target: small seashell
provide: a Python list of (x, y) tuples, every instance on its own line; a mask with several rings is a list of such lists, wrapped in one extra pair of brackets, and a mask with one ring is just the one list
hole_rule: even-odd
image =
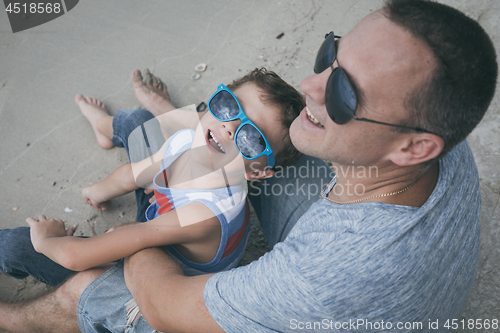
[(205, 63), (201, 63), (197, 65), (196, 65), (194, 69), (197, 72), (204, 72), (206, 70), (207, 66)]
[(191, 75), (191, 79), (194, 80), (198, 80), (201, 76), (199, 73), (193, 72)]
[(73, 210), (68, 207), (67, 207), (63, 210), (68, 213), (69, 213), (73, 211)]
[(19, 210), (19, 207), (13, 207), (12, 210), (15, 211)]

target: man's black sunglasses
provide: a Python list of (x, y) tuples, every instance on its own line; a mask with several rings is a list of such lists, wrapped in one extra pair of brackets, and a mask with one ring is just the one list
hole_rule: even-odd
[(336, 39), (340, 39), (342, 36), (335, 36), (333, 31), (325, 35), (325, 39), (319, 49), (314, 66), (314, 71), (317, 75), (329, 67), (332, 67), (332, 72), (328, 80), (325, 92), (325, 102), (327, 111), (331, 119), (336, 123), (341, 125), (347, 123), (352, 119), (399, 128), (438, 135), (437, 134), (424, 129), (386, 123), (364, 118), (358, 118), (354, 115), (357, 108), (357, 100), (356, 95), (347, 76), (340, 66), (337, 59), (338, 66), (334, 69), (333, 64), (337, 58), (337, 44)]

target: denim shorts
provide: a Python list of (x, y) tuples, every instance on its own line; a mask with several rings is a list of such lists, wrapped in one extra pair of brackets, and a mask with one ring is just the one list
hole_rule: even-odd
[(128, 319), (126, 303), (132, 300), (132, 296), (126, 286), (124, 278), (123, 263), (123, 259), (114, 266), (104, 273), (90, 284), (84, 291), (80, 297), (78, 304), (77, 313), (78, 321), (81, 332), (86, 333), (106, 333), (110, 332), (115, 333), (135, 333), (133, 332), (150, 333), (157, 332), (146, 321), (141, 314), (131, 326), (127, 324)]

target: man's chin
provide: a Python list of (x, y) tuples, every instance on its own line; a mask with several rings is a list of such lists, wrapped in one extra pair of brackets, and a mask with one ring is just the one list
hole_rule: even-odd
[[(300, 125), (296, 124), (297, 118), (292, 124), (289, 131), (290, 139), (293, 145), (297, 150), (303, 154), (313, 156), (310, 148), (310, 144), (307, 143), (305, 137), (304, 133), (300, 133), (303, 132), (299, 129), (298, 129)], [(293, 126), (295, 125), (296, 127)]]

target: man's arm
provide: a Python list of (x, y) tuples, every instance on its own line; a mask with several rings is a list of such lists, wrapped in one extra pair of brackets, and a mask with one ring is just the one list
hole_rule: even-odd
[(208, 280), (213, 274), (202, 275), (190, 277), (184, 276), (182, 271), (168, 254), (157, 248), (153, 248), (140, 251), (126, 260), (124, 271), (126, 284), (141, 310), (142, 315), (151, 326), (158, 331), (171, 333), (180, 332), (196, 332), (219, 333), (224, 332), (212, 318), (204, 302), (204, 287)]

